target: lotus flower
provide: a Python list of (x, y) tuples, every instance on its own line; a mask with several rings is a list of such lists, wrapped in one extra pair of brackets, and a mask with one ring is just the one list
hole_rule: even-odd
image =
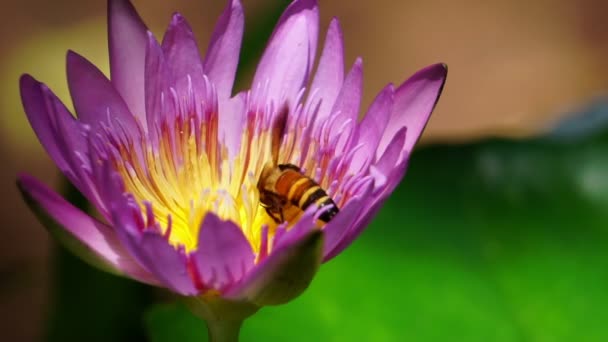
[[(262, 306), (284, 303), (299, 295), (309, 284), (321, 263), (334, 258), (362, 232), (404, 175), (412, 151), (438, 99), (446, 77), (446, 66), (440, 63), (422, 69), (396, 88), (390, 84), (380, 91), (361, 121), (359, 117), (362, 92), (362, 61), (358, 58), (345, 75), (342, 34), (338, 20), (331, 20), (315, 73), (314, 71), (319, 25), (318, 4), (313, 0), (296, 0), (284, 11), (259, 62), (249, 90), (232, 95), (243, 30), (243, 10), (239, 0), (231, 0), (218, 21), (205, 55), (201, 56), (191, 29), (182, 15), (175, 14), (160, 44), (127, 0), (109, 0), (109, 34), (110, 80), (83, 56), (67, 52), (67, 80), (77, 117), (75, 117), (45, 85), (26, 74), (20, 80), (21, 96), (27, 117), (39, 140), (64, 175), (90, 202), (98, 214), (91, 217), (30, 176), (20, 174), (17, 185), (39, 218), (77, 254), (103, 269), (189, 297), (196, 312), (211, 322), (232, 322), (228, 324), (210, 324), (210, 330), (225, 331), (225, 326), (234, 326)], [(283, 111), (286, 115), (278, 158), (280, 163), (297, 165), (305, 176), (315, 181), (335, 202), (340, 212), (328, 222), (320, 222), (320, 207), (313, 205), (286, 222), (275, 222), (262, 205), (256, 185), (263, 169), (271, 158), (273, 124)]]

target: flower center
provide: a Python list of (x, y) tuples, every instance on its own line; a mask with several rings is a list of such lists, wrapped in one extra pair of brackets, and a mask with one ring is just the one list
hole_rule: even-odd
[[(162, 118), (148, 118), (147, 131), (141, 130), (140, 142), (133, 141), (133, 134), (118, 134), (121, 130), (107, 129), (111, 148), (110, 159), (115, 170), (121, 175), (127, 192), (132, 194), (148, 217), (158, 223), (163, 233), (167, 235), (170, 243), (176, 247), (183, 246), (187, 252), (197, 249), (200, 226), (206, 214), (211, 211), (224, 220), (230, 220), (240, 226), (255, 252), (259, 252), (264, 227), (268, 226), (268, 241), (273, 237), (277, 224), (277, 215), (270, 216), (265, 207), (261, 203), (258, 182), (266, 164), (273, 159), (272, 148), (273, 121), (279, 113), (267, 105), (256, 105), (248, 93), (243, 113), (223, 113), (227, 115), (242, 116), (244, 124), (240, 132), (224, 132), (224, 134), (240, 134), (240, 144), (235, 148), (226, 143), (226, 137), (219, 135), (218, 105), (214, 102), (193, 106), (194, 100), (183, 104), (174, 91), (172, 101), (164, 101)], [(346, 176), (348, 166), (342, 158), (335, 158), (334, 148), (327, 148), (328, 143), (323, 141), (323, 137), (329, 130), (329, 125), (319, 128), (316, 133), (307, 128), (313, 123), (297, 117), (304, 111), (300, 104), (296, 109), (296, 115), (291, 117), (277, 156), (281, 163), (295, 164), (305, 172), (305, 176), (315, 180), (341, 206), (350, 195), (349, 186), (356, 185), (352, 175)], [(289, 215), (287, 225), (291, 226), (298, 220), (299, 215)], [(337, 179), (346, 180), (342, 186), (338, 186)]]

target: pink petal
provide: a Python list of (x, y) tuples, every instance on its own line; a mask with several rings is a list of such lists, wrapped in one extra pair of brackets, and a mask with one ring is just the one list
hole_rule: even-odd
[[(94, 219), (73, 206), (47, 187), (29, 175), (21, 175), (18, 180), (18, 185), (28, 204), (36, 213), (44, 224), (48, 219), (52, 220), (52, 225), (61, 227), (61, 231), (54, 232), (65, 236), (64, 243), (77, 254), (92, 264), (112, 272), (124, 275), (149, 284), (157, 285), (158, 281), (147, 271), (131, 258), (130, 254), (124, 249), (113, 232), (112, 228)], [(52, 231), (57, 228), (49, 226)]]
[(148, 41), (146, 50), (145, 69), (145, 75), (146, 111), (148, 126), (149, 124), (148, 132), (152, 138), (154, 143), (158, 143), (157, 130), (165, 119), (169, 119), (171, 114), (167, 112), (167, 108), (163, 108), (163, 103), (172, 103), (167, 99), (170, 93), (171, 79), (170, 72), (165, 60), (162, 49), (151, 32), (148, 32)]
[(109, 161), (98, 167), (99, 182), (104, 189), (105, 200), (108, 204), (116, 234), (122, 243), (137, 262), (153, 274), (161, 285), (183, 295), (193, 295), (198, 293), (189, 269), (187, 256), (182, 249), (177, 249), (169, 244), (166, 237), (160, 233), (160, 228), (156, 222), (144, 219), (139, 206), (132, 195), (124, 192), (124, 186), (122, 180), (118, 174), (112, 170)]
[(281, 17), (272, 35), (255, 73), (252, 89), (263, 88), (268, 90), (268, 101), (272, 101), (277, 108), (286, 103), (292, 110), (297, 95), (307, 82), (310, 73), (313, 66), (317, 43), (319, 14), (316, 0), (296, 0), (290, 4)]
[(407, 156), (407, 152), (404, 148), (407, 141), (407, 137), (409, 133), (409, 129), (406, 127), (402, 127), (395, 135), (382, 155), (373, 165), (381, 174), (387, 177), (394, 171), (396, 166)]
[(323, 228), (324, 236), (324, 261), (336, 247), (348, 231), (352, 226), (359, 215), (363, 204), (364, 206), (365, 201), (358, 197), (350, 200), (330, 222)]
[[(70, 156), (74, 150), (81, 151), (86, 150), (82, 129), (75, 119), (55, 95), (45, 86), (37, 81), (29, 75), (23, 75), (20, 80), (20, 87), (22, 102), (28, 119), (42, 145), (61, 171), (71, 179), (76, 181), (74, 172), (80, 165), (74, 165)], [(70, 128), (65, 133), (69, 136), (64, 136), (58, 133), (58, 128), (59, 122)]]
[(188, 261), (187, 256), (183, 250), (179, 250), (169, 244), (166, 238), (158, 232), (152, 231), (146, 231), (141, 239), (138, 243), (139, 255), (144, 264), (160, 281), (165, 286), (177, 293), (188, 296), (197, 294), (199, 292), (194, 283), (188, 267)]
[(213, 213), (208, 213), (205, 217), (200, 229), (199, 238), (199, 247), (191, 256), (195, 263), (202, 281), (205, 287), (210, 287), (217, 290), (222, 290), (231, 285), (237, 282), (249, 271), (254, 264), (255, 256), (251, 247), (240, 228), (231, 221), (224, 221), (219, 218)]
[[(330, 141), (334, 141), (333, 137), (340, 136), (335, 150), (342, 151), (353, 133), (357, 124), (363, 88), (363, 73), (362, 58), (357, 58), (353, 66), (347, 75), (337, 98), (331, 111), (331, 115), (338, 115), (340, 119), (335, 121), (336, 129), (332, 129), (330, 133)], [(344, 126), (346, 124), (349, 126)]]
[(67, 68), (68, 84), (76, 112), (82, 122), (91, 125), (93, 130), (96, 131), (102, 123), (113, 125), (114, 128), (120, 127), (131, 134), (137, 134), (139, 131), (139, 127), (123, 99), (116, 91), (110, 82), (101, 71), (83, 57), (69, 50), (67, 57)]
[(249, 302), (259, 306), (280, 304), (288, 302), (302, 293), (308, 286), (320, 266), (323, 254), (323, 233), (319, 230), (314, 229), (300, 238), (285, 244), (280, 248), (276, 249), (265, 259), (253, 269), (249, 273), (240, 284), (225, 293), (227, 299)]
[[(362, 233), (379, 211), (386, 200), (401, 181), (406, 171), (409, 159), (404, 159), (397, 165), (392, 170), (385, 179), (380, 187), (376, 186), (374, 190), (374, 194), (367, 196), (366, 210), (361, 211), (359, 215), (350, 230), (346, 233), (342, 239), (330, 254), (326, 257), (325, 262), (326, 262), (339, 254), (346, 248)], [(402, 128), (402, 131), (405, 132), (406, 128)]]
[(336, 247), (324, 258), (324, 262), (327, 262), (337, 256), (345, 249), (352, 244), (352, 243), (365, 229), (376, 215), (382, 206), (386, 197), (385, 195), (384, 197), (376, 199), (367, 204), (367, 210), (361, 213), (354, 223), (338, 243)]
[(342, 33), (339, 22), (336, 18), (333, 18), (330, 23), (316, 73), (310, 89), (311, 93), (316, 95), (312, 100), (320, 100), (321, 102), (317, 115), (317, 120), (324, 121), (329, 115), (342, 86), (344, 79), (344, 50)]
[(190, 86), (190, 81), (194, 90), (204, 87), (203, 74), (203, 66), (202, 61), (198, 47), (191, 28), (184, 17), (177, 13), (175, 13), (163, 39), (162, 45), (162, 49), (172, 76), (178, 94), (186, 94)]
[(59, 168), (87, 199), (97, 206), (100, 204), (96, 194), (95, 186), (91, 183), (87, 172), (90, 168), (87, 156), (88, 149), (85, 139), (86, 131), (79, 121), (75, 119), (59, 99), (45, 85), (38, 82), (29, 75), (23, 75), (20, 82), (22, 100), (28, 118), (41, 143)]
[(145, 129), (146, 124), (144, 96), (144, 65), (147, 39), (146, 34), (147, 28), (129, 0), (108, 0), (108, 30), (110, 61), (110, 71), (112, 84), (123, 98), (132, 114), (138, 119)]
[(361, 170), (363, 165), (372, 161), (380, 156), (376, 156), (377, 147), (384, 132), (394, 104), (394, 86), (390, 83), (377, 95), (364, 117), (359, 125), (359, 138), (358, 143), (363, 145), (359, 151), (351, 164), (351, 169), (354, 172)]
[(273, 250), (281, 249), (283, 246), (290, 245), (301, 239), (313, 230), (317, 229), (315, 216), (319, 210), (314, 206), (310, 206), (304, 213), (293, 227), (288, 227), (284, 225), (279, 226), (276, 230), (273, 239)]
[(447, 66), (444, 64), (436, 64), (427, 67), (417, 72), (402, 84), (397, 90), (395, 94), (395, 102), (392, 113), (384, 133), (380, 141), (377, 155), (382, 154), (391, 140), (402, 127), (407, 127), (408, 131), (405, 146), (405, 151), (410, 152), (419, 138), (438, 100), (447, 76)]
[(204, 71), (215, 86), (220, 99), (226, 99), (230, 98), (237, 68), (243, 32), (244, 22), (244, 18), (242, 6), (239, 0), (230, 0), (230, 2), (219, 19), (213, 32), (204, 63)]
[(218, 117), (219, 123), (219, 138), (227, 148), (228, 152), (229, 160), (234, 160), (234, 157), (240, 152), (241, 140), (245, 127), (247, 111), (246, 112), (247, 97), (247, 93), (242, 92), (225, 102), (223, 108), (219, 110), (223, 113)]

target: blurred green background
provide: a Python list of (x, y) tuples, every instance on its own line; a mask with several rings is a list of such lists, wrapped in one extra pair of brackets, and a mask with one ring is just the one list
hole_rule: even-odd
[[(607, 4), (600, 0), (506, 1), (485, 2), (403, 1), (322, 1), (322, 31), (334, 14), (343, 21), (348, 65), (360, 54), (366, 63), (365, 104), (387, 81), (399, 82), (424, 65), (443, 60), (451, 66), (445, 93), (412, 160), (407, 176), (365, 233), (347, 250), (322, 268), (309, 289), (299, 298), (285, 306), (265, 308), (244, 324), (241, 340), (348, 341), (608, 341), (608, 170), (608, 101), (603, 100), (608, 83), (605, 61), (608, 56)], [(205, 325), (158, 290), (97, 271), (54, 244), (21, 201), (14, 185), (16, 171), (26, 171), (63, 190), (73, 202), (83, 204), (82, 199), (67, 187), (31, 132), (19, 103), (17, 79), (25, 71), (48, 83), (68, 104), (64, 64), (65, 50), (73, 48), (107, 70), (107, 48), (105, 44), (105, 1), (27, 0), (0, 5), (6, 18), (0, 22), (0, 36), (4, 42), (0, 60), (0, 111), (0, 159), (5, 167), (0, 170), (0, 181), (6, 190), (0, 211), (4, 218), (0, 251), (0, 339), (8, 341), (205, 341)], [(224, 1), (140, 1), (133, 1), (147, 23), (159, 36), (175, 9), (187, 16), (204, 47)], [(238, 88), (246, 88), (252, 70), (277, 17), (288, 1), (245, 1), (247, 26)]]

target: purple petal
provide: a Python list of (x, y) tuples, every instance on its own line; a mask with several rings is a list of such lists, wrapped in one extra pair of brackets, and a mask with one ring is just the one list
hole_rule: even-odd
[(101, 178), (100, 183), (104, 189), (105, 200), (109, 205), (113, 224), (117, 236), (133, 257), (152, 274), (158, 279), (159, 283), (163, 286), (183, 295), (193, 295), (199, 292), (188, 269), (188, 260), (185, 252), (170, 245), (166, 237), (161, 234), (157, 223), (147, 221), (142, 217), (139, 205), (131, 195), (124, 192), (124, 186), (119, 175), (112, 170), (109, 161), (98, 166), (104, 170), (98, 170)]
[(188, 261), (187, 256), (183, 250), (179, 250), (169, 244), (166, 238), (156, 231), (146, 231), (139, 243), (139, 252), (141, 259), (149, 270), (159, 279), (162, 284), (177, 293), (188, 296), (197, 294), (199, 292), (194, 283), (188, 267)]
[(408, 127), (408, 133), (405, 145), (405, 150), (410, 152), (419, 138), (438, 100), (447, 76), (447, 66), (444, 64), (436, 64), (427, 67), (419, 71), (403, 83), (397, 90), (395, 94), (395, 102), (392, 113), (383, 136), (382, 137), (378, 149), (378, 154), (382, 153), (398, 131), (403, 127)]
[(199, 89), (203, 84), (203, 66), (202, 61), (198, 47), (191, 28), (183, 16), (178, 13), (175, 13), (163, 39), (162, 45), (162, 49), (172, 76), (174, 84), (178, 91), (178, 94), (185, 94), (189, 86), (188, 82), (191, 81), (194, 89)]
[(389, 144), (387, 148), (384, 152), (382, 156), (373, 165), (381, 174), (387, 177), (394, 171), (396, 166), (404, 159), (407, 154), (407, 152), (404, 148), (407, 138), (409, 131), (408, 127), (403, 127), (397, 133)]
[(377, 213), (382, 206), (386, 197), (382, 197), (371, 203), (367, 203), (369, 209), (364, 212), (360, 213), (360, 215), (354, 223), (338, 243), (336, 247), (328, 254), (324, 257), (324, 263), (329, 261), (341, 253), (345, 249), (352, 244), (352, 243), (367, 227), (371, 221), (371, 220)]
[(313, 0), (296, 0), (290, 4), (281, 17), (272, 35), (255, 73), (252, 89), (263, 88), (268, 90), (268, 100), (273, 102), (277, 108), (285, 103), (292, 109), (297, 95), (307, 82), (313, 65), (317, 42), (319, 16), (317, 2)]
[(311, 86), (311, 93), (315, 94), (315, 98), (311, 100), (321, 99), (321, 103), (317, 115), (317, 119), (322, 121), (328, 117), (342, 86), (344, 79), (344, 50), (342, 33), (339, 22), (336, 18), (333, 18), (330, 23), (316, 73)]
[(230, 98), (237, 68), (243, 32), (244, 22), (244, 18), (242, 6), (239, 0), (230, 0), (230, 2), (216, 24), (205, 58), (204, 65), (204, 69), (210, 80), (215, 85), (219, 99), (226, 99)]
[[(353, 66), (347, 75), (339, 94), (331, 111), (332, 115), (339, 115), (340, 119), (336, 121), (337, 129), (330, 131), (330, 142), (335, 135), (340, 137), (335, 150), (342, 151), (347, 141), (351, 136), (357, 123), (362, 94), (363, 82), (363, 75), (362, 58), (357, 58)], [(340, 129), (345, 123), (349, 123), (344, 129)]]
[(114, 273), (123, 274), (127, 276), (146, 283), (157, 285), (158, 281), (147, 271), (138, 265), (122, 246), (113, 232), (112, 228), (92, 218), (73, 206), (37, 180), (27, 175), (21, 175), (18, 180), (18, 185), (28, 204), (46, 226), (64, 242), (66, 246), (90, 263), (101, 268)]
[(146, 125), (144, 95), (144, 65), (147, 39), (146, 34), (147, 28), (129, 0), (108, 0), (108, 30), (111, 80), (113, 85), (123, 98), (131, 112), (140, 122), (145, 129)]
[(337, 216), (330, 221), (323, 229), (324, 235), (324, 259), (328, 257), (330, 253), (338, 244), (340, 242), (351, 227), (359, 215), (365, 201), (360, 198), (355, 198), (350, 200), (347, 205), (340, 209), (340, 211)]
[[(82, 151), (84, 140), (82, 130), (74, 118), (56, 96), (42, 84), (29, 75), (23, 75), (20, 79), (20, 87), (22, 102), (28, 119), (42, 145), (60, 170), (65, 174), (72, 179), (74, 174), (75, 165), (72, 165), (69, 156), (74, 150)], [(70, 128), (66, 133), (67, 137), (57, 134), (57, 127), (59, 120)]]
[(247, 93), (241, 92), (226, 102), (221, 110), (222, 114), (218, 116), (219, 124), (219, 129), (218, 127), (220, 141), (227, 147), (229, 159), (232, 161), (236, 155), (240, 152), (241, 140), (245, 127), (247, 111), (246, 112), (247, 97)]
[(317, 229), (316, 222), (316, 215), (318, 211), (318, 207), (311, 206), (304, 212), (298, 221), (293, 227), (289, 227), (282, 225), (276, 229), (273, 239), (273, 250), (281, 249), (284, 246), (292, 244), (301, 239), (312, 231)]
[(139, 132), (139, 127), (124, 101), (103, 73), (87, 60), (74, 52), (69, 51), (67, 57), (67, 72), (69, 88), (76, 112), (83, 123), (90, 124), (95, 132), (102, 123), (121, 126), (126, 131), (133, 135)]
[(87, 172), (88, 168), (87, 147), (85, 139), (85, 129), (71, 114), (63, 104), (45, 85), (38, 82), (29, 75), (23, 75), (20, 81), (22, 101), (28, 118), (41, 143), (59, 168), (87, 199), (97, 206), (100, 204), (94, 188), (90, 182)]
[[(394, 167), (392, 171), (384, 181), (383, 186), (374, 188), (375, 195), (371, 196), (371, 200), (366, 203), (368, 209), (361, 212), (352, 227), (344, 236), (333, 251), (325, 258), (324, 262), (328, 261), (339, 254), (353, 242), (365, 229), (381, 208), (385, 201), (402, 179), (406, 171), (409, 159), (404, 159), (399, 164)], [(406, 128), (402, 128), (402, 131), (405, 132)]]
[(220, 219), (213, 213), (208, 213), (205, 217), (200, 229), (199, 238), (199, 247), (191, 256), (195, 263), (202, 281), (205, 287), (210, 287), (217, 290), (222, 290), (232, 284), (237, 282), (249, 271), (253, 265), (255, 260), (255, 256), (251, 247), (240, 228), (231, 221), (224, 221)]
[(394, 102), (394, 88), (392, 84), (389, 84), (377, 95), (358, 127), (359, 127), (359, 135), (358, 144), (362, 145), (355, 155), (350, 168), (353, 173), (357, 173), (376, 158), (376, 152), (378, 144), (387, 124)]
[(288, 302), (303, 292), (308, 286), (319, 268), (323, 254), (323, 232), (315, 229), (302, 237), (275, 250), (246, 276), (240, 284), (225, 293), (225, 298), (239, 301), (243, 300), (259, 306), (280, 304)]
[(167, 117), (171, 114), (165, 112), (165, 108), (163, 108), (163, 96), (165, 97), (164, 101), (169, 102), (166, 97), (168, 97), (169, 91), (171, 84), (171, 76), (161, 48), (152, 33), (148, 31), (148, 40), (146, 52), (145, 69), (146, 114), (149, 127), (148, 132), (153, 137), (155, 144), (157, 141), (156, 132), (158, 127), (160, 127), (163, 118)]
[(393, 167), (392, 172), (388, 175), (386, 185), (384, 191), (384, 195), (383, 193), (384, 198), (388, 198), (403, 179), (407, 170), (409, 163), (409, 155), (408, 158), (402, 159), (398, 164)]

